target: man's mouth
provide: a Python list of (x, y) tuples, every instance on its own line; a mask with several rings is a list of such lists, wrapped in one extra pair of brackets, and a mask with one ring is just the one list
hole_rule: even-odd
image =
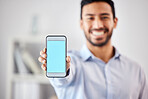
[(104, 31), (98, 32), (94, 31), (91, 33), (95, 36), (100, 36), (104, 35)]

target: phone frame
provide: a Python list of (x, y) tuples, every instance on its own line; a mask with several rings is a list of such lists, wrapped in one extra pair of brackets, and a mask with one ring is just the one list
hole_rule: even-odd
[[(65, 35), (48, 35), (48, 36), (46, 36), (46, 48), (47, 48), (47, 41), (51, 41), (48, 39), (49, 37), (50, 39), (52, 38), (53, 40), (51, 40), (52, 41), (54, 40), (57, 41), (57, 40), (60, 40), (60, 38), (66, 38), (64, 40), (65, 41), (65, 72), (59, 73), (58, 72), (54, 72), (54, 73), (53, 72), (47, 72), (48, 67), (47, 67), (47, 64), (46, 64), (46, 75), (48, 78), (63, 78), (63, 77), (66, 77), (66, 72), (67, 72), (66, 69), (67, 68), (66, 57), (67, 57), (67, 37)], [(57, 40), (53, 39), (56, 38)], [(47, 54), (47, 51), (46, 51), (46, 54)], [(49, 56), (47, 55), (47, 56)], [(61, 39), (62, 40), (62, 39)], [(48, 60), (47, 61), (48, 61)]]

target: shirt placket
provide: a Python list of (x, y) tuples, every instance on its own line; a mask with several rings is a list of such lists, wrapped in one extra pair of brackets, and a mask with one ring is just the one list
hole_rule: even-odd
[(105, 75), (106, 79), (107, 93), (107, 99), (114, 99), (113, 88), (112, 87), (112, 83), (111, 74), (109, 69), (109, 67), (110, 69), (109, 64), (106, 64), (104, 68)]

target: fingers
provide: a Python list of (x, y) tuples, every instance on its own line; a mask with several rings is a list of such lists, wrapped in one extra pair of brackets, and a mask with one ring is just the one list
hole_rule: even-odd
[(38, 61), (42, 63), (43, 63), (41, 67), (45, 72), (46, 70), (46, 64), (47, 60), (46, 62), (47, 55), (46, 52), (46, 48), (44, 48), (44, 49), (40, 51), (41, 58), (40, 56), (38, 59)]
[(70, 67), (70, 63), (67, 63), (67, 66), (66, 71), (67, 69), (67, 72)]
[(40, 62), (44, 64), (46, 63), (46, 59), (42, 57), (40, 57), (38, 58), (39, 62)]
[(43, 51), (45, 54), (47, 49), (45, 48), (44, 48)]
[(45, 71), (48, 70), (46, 68), (46, 64), (42, 64), (41, 68)]
[(66, 70), (68, 70), (70, 67), (70, 63), (71, 59), (70, 56), (67, 56), (66, 58), (67, 66)]
[(68, 62), (68, 64), (71, 60), (70, 56), (67, 56), (66, 58), (66, 62)]
[(40, 55), (44, 58), (48, 57), (47, 56), (46, 52), (46, 48), (44, 48), (44, 49), (40, 51)]
[(46, 70), (46, 59), (42, 57), (39, 57), (38, 60), (42, 63), (43, 63), (41, 67), (45, 72)]

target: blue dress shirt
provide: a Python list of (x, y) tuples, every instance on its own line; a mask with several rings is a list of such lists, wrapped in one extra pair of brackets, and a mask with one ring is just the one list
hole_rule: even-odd
[(71, 51), (68, 53), (71, 58), (71, 62), (69, 74), (67, 77), (63, 78), (50, 78), (50, 81), (54, 88), (59, 99), (148, 99), (148, 87), (146, 78), (144, 72), (141, 67), (140, 65), (139, 65), (135, 62), (122, 55), (116, 50), (115, 51), (115, 56), (110, 59), (108, 63), (106, 63), (100, 59), (96, 57), (90, 52), (86, 46), (85, 44), (82, 49), (79, 51)]

